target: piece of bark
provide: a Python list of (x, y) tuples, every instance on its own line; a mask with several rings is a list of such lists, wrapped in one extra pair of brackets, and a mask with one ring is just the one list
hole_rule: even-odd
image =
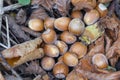
[(0, 80), (5, 80), (1, 72), (0, 73)]
[(24, 42), (25, 43), (18, 44), (8, 49), (5, 49), (5, 50), (1, 52), (4, 57), (5, 58), (9, 58), (22, 57), (25, 55), (26, 55), (31, 52), (38, 48), (39, 46), (40, 48), (40, 45), (42, 42), (41, 38), (40, 37), (36, 38), (36, 39)]
[(20, 39), (22, 42), (30, 40), (31, 38), (27, 35), (25, 33), (17, 23), (16, 25), (16, 22), (14, 18), (12, 16), (6, 15), (8, 18), (8, 24), (10, 29), (18, 39)]

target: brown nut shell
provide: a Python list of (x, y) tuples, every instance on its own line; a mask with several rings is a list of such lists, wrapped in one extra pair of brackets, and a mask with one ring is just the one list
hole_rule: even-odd
[(61, 79), (66, 77), (69, 71), (69, 69), (67, 65), (66, 66), (63, 62), (60, 62), (56, 63), (53, 69), (53, 73), (55, 77)]
[(78, 57), (72, 52), (66, 52), (63, 56), (63, 62), (67, 65), (71, 67), (73, 67), (77, 65), (78, 63)]
[(69, 32), (73, 33), (73, 34), (78, 36), (82, 34), (84, 32), (85, 26), (84, 22), (80, 19), (79, 18), (75, 18), (73, 19), (72, 19), (70, 23), (68, 28), (69, 30)]
[(54, 24), (55, 18), (51, 18), (49, 17), (44, 20), (44, 25), (45, 29), (49, 29), (47, 28), (53, 29), (54, 28)]
[(59, 49), (54, 45), (50, 44), (46, 44), (43, 49), (44, 49), (45, 55), (52, 57), (58, 57), (59, 55)]
[(105, 17), (107, 15), (108, 11), (107, 7), (103, 4), (101, 2), (97, 7), (98, 12), (100, 13), (100, 17)]
[(73, 43), (77, 40), (76, 36), (75, 36), (71, 33), (67, 31), (65, 31), (60, 35), (60, 39), (68, 44), (72, 44)]
[(58, 30), (60, 31), (64, 31), (68, 30), (68, 26), (71, 19), (67, 17), (61, 17), (57, 19), (56, 19), (54, 23), (54, 27)]
[(48, 71), (52, 69), (53, 69), (53, 68), (55, 64), (55, 60), (51, 57), (46, 57), (48, 56), (44, 57), (41, 61), (41, 65), (43, 69)]
[(88, 25), (94, 24), (99, 18), (100, 16), (99, 17), (99, 12), (96, 10), (92, 10), (88, 12), (87, 11), (84, 17), (84, 22)]
[(29, 28), (33, 30), (34, 31), (42, 31), (44, 28), (44, 24), (42, 20), (40, 19), (36, 19), (38, 18), (34, 19), (30, 19), (28, 23)]
[(44, 42), (50, 44), (50, 43), (54, 43), (57, 39), (57, 35), (56, 32), (52, 29), (48, 29), (42, 33), (42, 38)]
[(97, 67), (103, 69), (108, 67), (108, 61), (105, 55), (101, 53), (97, 54), (95, 54), (92, 58), (92, 63), (96, 65)]
[(81, 11), (77, 10), (73, 11), (72, 10), (71, 17), (73, 18), (77, 18), (82, 19), (83, 17), (83, 13), (82, 15)]
[(55, 45), (59, 48), (60, 54), (61, 55), (63, 55), (66, 51), (67, 53), (68, 47), (68, 45), (63, 41), (57, 40), (56, 42), (55, 40)]
[(77, 55), (79, 59), (85, 56), (87, 52), (87, 48), (83, 43), (79, 42), (74, 42), (76, 43), (72, 44), (69, 51), (72, 52), (73, 52)]

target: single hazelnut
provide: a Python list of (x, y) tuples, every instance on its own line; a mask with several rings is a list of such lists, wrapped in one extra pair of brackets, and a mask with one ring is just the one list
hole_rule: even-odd
[(83, 17), (83, 13), (82, 15), (81, 11), (77, 10), (73, 11), (72, 10), (71, 17), (73, 18), (77, 18), (82, 19)]
[(47, 28), (53, 29), (54, 28), (54, 24), (55, 18), (51, 18), (49, 17), (45, 19), (44, 24), (45, 29), (49, 29)]

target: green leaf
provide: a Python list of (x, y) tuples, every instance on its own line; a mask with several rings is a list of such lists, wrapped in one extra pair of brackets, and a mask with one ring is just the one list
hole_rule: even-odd
[(30, 4), (31, 0), (18, 0), (18, 3), (22, 5), (26, 5)]

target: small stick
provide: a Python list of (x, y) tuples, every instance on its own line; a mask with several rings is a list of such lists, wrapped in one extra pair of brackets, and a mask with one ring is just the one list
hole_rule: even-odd
[(0, 0), (0, 35), (1, 33), (2, 20), (3, 10), (3, 0)]
[(3, 8), (3, 11), (6, 12), (12, 10), (14, 10), (23, 6), (25, 6), (18, 3), (15, 4), (11, 5)]
[(7, 45), (9, 49), (11, 47), (10, 43), (10, 39), (9, 30), (8, 19), (6, 15), (5, 17), (6, 21), (7, 33), (7, 42), (8, 44)]

